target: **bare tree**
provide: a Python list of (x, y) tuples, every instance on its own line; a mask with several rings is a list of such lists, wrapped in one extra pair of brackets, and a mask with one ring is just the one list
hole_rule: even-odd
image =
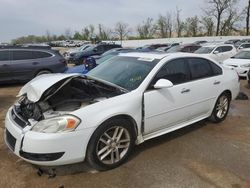
[(173, 27), (173, 23), (172, 14), (169, 12), (167, 12), (166, 17), (166, 25), (167, 33), (167, 37), (171, 38), (172, 36)]
[(166, 25), (167, 25), (166, 21), (166, 17), (165, 17), (161, 15), (160, 14), (157, 22), (158, 29), (160, 32), (160, 37), (162, 38), (166, 38), (167, 36), (167, 29)]
[(52, 39), (52, 37), (49, 31), (50, 30), (46, 30), (46, 38), (49, 43)]
[(160, 14), (157, 22), (158, 29), (160, 32), (160, 37), (163, 38), (170, 37), (168, 38), (172, 37), (173, 26), (173, 22), (172, 15), (170, 12), (167, 12), (166, 16), (164, 16)]
[(220, 31), (221, 20), (224, 12), (225, 12), (225, 11), (233, 1), (236, 1), (234, 0), (209, 0), (207, 1), (210, 6), (211, 7), (206, 8), (206, 10), (205, 11), (207, 15), (213, 15), (216, 19), (217, 23), (216, 28), (216, 36), (218, 36)]
[(232, 32), (234, 31), (238, 32), (239, 30), (238, 28), (237, 30), (236, 23), (240, 20), (241, 20), (243, 14), (235, 7), (234, 7), (231, 3), (226, 12), (226, 16), (224, 20), (222, 22), (221, 26), (220, 35), (224, 35), (225, 36), (233, 34)]
[(119, 38), (121, 42), (121, 45), (123, 40), (126, 36), (127, 36), (130, 31), (129, 26), (127, 23), (119, 22), (117, 23), (116, 23), (114, 31), (115, 33)]
[(186, 19), (185, 28), (187, 37), (188, 36), (196, 37), (200, 29), (199, 24), (200, 21), (199, 20), (198, 16), (193, 16), (195, 17), (190, 17)]
[(109, 40), (110, 39), (110, 35), (112, 31), (111, 30), (111, 29), (105, 27), (101, 24), (98, 25), (99, 32), (98, 36), (100, 40)]
[(153, 19), (151, 18), (147, 18), (147, 20), (145, 21), (143, 21), (143, 23), (138, 25), (137, 27), (137, 31), (141, 39), (152, 38), (153, 38), (154, 35), (156, 31), (156, 27), (154, 23), (153, 24)]
[(203, 26), (204, 31), (205, 29), (205, 35), (208, 36), (213, 36), (214, 30), (214, 23), (212, 18), (210, 17), (205, 16), (201, 18), (201, 23)]
[(176, 20), (175, 29), (178, 37), (181, 37), (182, 31), (184, 28), (184, 24), (181, 20), (180, 15), (181, 11), (177, 6), (176, 8)]
[(66, 28), (68, 29), (65, 29), (65, 37), (66, 39), (70, 39), (72, 35), (71, 29), (70, 28)]
[(247, 10), (246, 23), (246, 34), (248, 37), (249, 33), (249, 24), (250, 10), (250, 0), (248, 2)]

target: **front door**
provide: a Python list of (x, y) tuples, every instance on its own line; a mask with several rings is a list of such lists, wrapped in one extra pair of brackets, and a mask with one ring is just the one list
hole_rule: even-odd
[[(153, 80), (148, 89), (144, 94), (145, 118), (145, 125), (144, 134), (148, 134), (174, 125), (185, 121), (190, 115), (190, 108), (189, 104), (192, 104), (193, 102), (192, 92), (190, 86), (190, 73), (189, 73), (186, 61), (183, 59), (177, 59), (172, 61), (168, 62), (162, 67)], [(152, 87), (156, 82), (158, 80), (163, 78), (169, 80), (175, 85), (171, 88), (155, 89)]]

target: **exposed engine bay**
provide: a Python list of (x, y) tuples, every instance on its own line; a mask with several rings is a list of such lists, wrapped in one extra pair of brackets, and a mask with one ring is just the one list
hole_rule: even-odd
[(33, 102), (28, 99), (27, 96), (22, 96), (18, 102), (15, 106), (15, 110), (24, 120), (33, 119), (37, 121), (64, 114), (66, 114), (69, 112), (77, 110), (86, 106), (106, 99), (112, 97), (125, 93), (125, 91), (117, 87), (92, 79), (85, 77), (77, 76), (79, 77), (68, 78), (60, 81), (49, 88), (44, 92), (41, 98), (38, 102)]

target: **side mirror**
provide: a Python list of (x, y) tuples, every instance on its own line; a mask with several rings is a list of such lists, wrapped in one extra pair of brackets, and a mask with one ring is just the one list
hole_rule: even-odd
[(218, 51), (214, 51), (213, 54), (218, 54), (220, 52)]
[(158, 80), (154, 86), (155, 89), (169, 88), (173, 87), (173, 83), (170, 81), (166, 79), (161, 79), (159, 80)]
[(93, 51), (96, 52), (97, 52), (97, 48), (94, 48)]
[(239, 49), (243, 49), (242, 45), (240, 48), (239, 46)]

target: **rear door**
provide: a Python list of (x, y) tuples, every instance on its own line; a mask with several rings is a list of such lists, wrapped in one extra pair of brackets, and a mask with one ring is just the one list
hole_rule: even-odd
[(0, 81), (6, 81), (11, 80), (11, 77), (14, 76), (10, 74), (10, 54), (9, 50), (5, 49), (7, 50), (1, 50), (0, 53)]
[(223, 57), (222, 61), (223, 61), (233, 56), (235, 53), (236, 52), (232, 46), (221, 46), (222, 50)]
[(10, 51), (11, 58), (10, 69), (10, 70), (13, 75), (15, 75), (14, 80), (22, 80), (20, 81), (28, 80), (34, 76), (34, 65), (39, 64), (33, 60), (33, 54), (31, 50), (26, 50), (20, 49), (22, 50), (16, 49), (14, 49)]
[(219, 95), (219, 93), (222, 81), (222, 71), (220, 67), (206, 59), (200, 58), (187, 58), (188, 63), (191, 74), (191, 80), (192, 86), (191, 88), (193, 97), (195, 97), (195, 103), (193, 103), (192, 113), (192, 117), (198, 117), (204, 115), (208, 113), (213, 109), (215, 100), (216, 100)]

